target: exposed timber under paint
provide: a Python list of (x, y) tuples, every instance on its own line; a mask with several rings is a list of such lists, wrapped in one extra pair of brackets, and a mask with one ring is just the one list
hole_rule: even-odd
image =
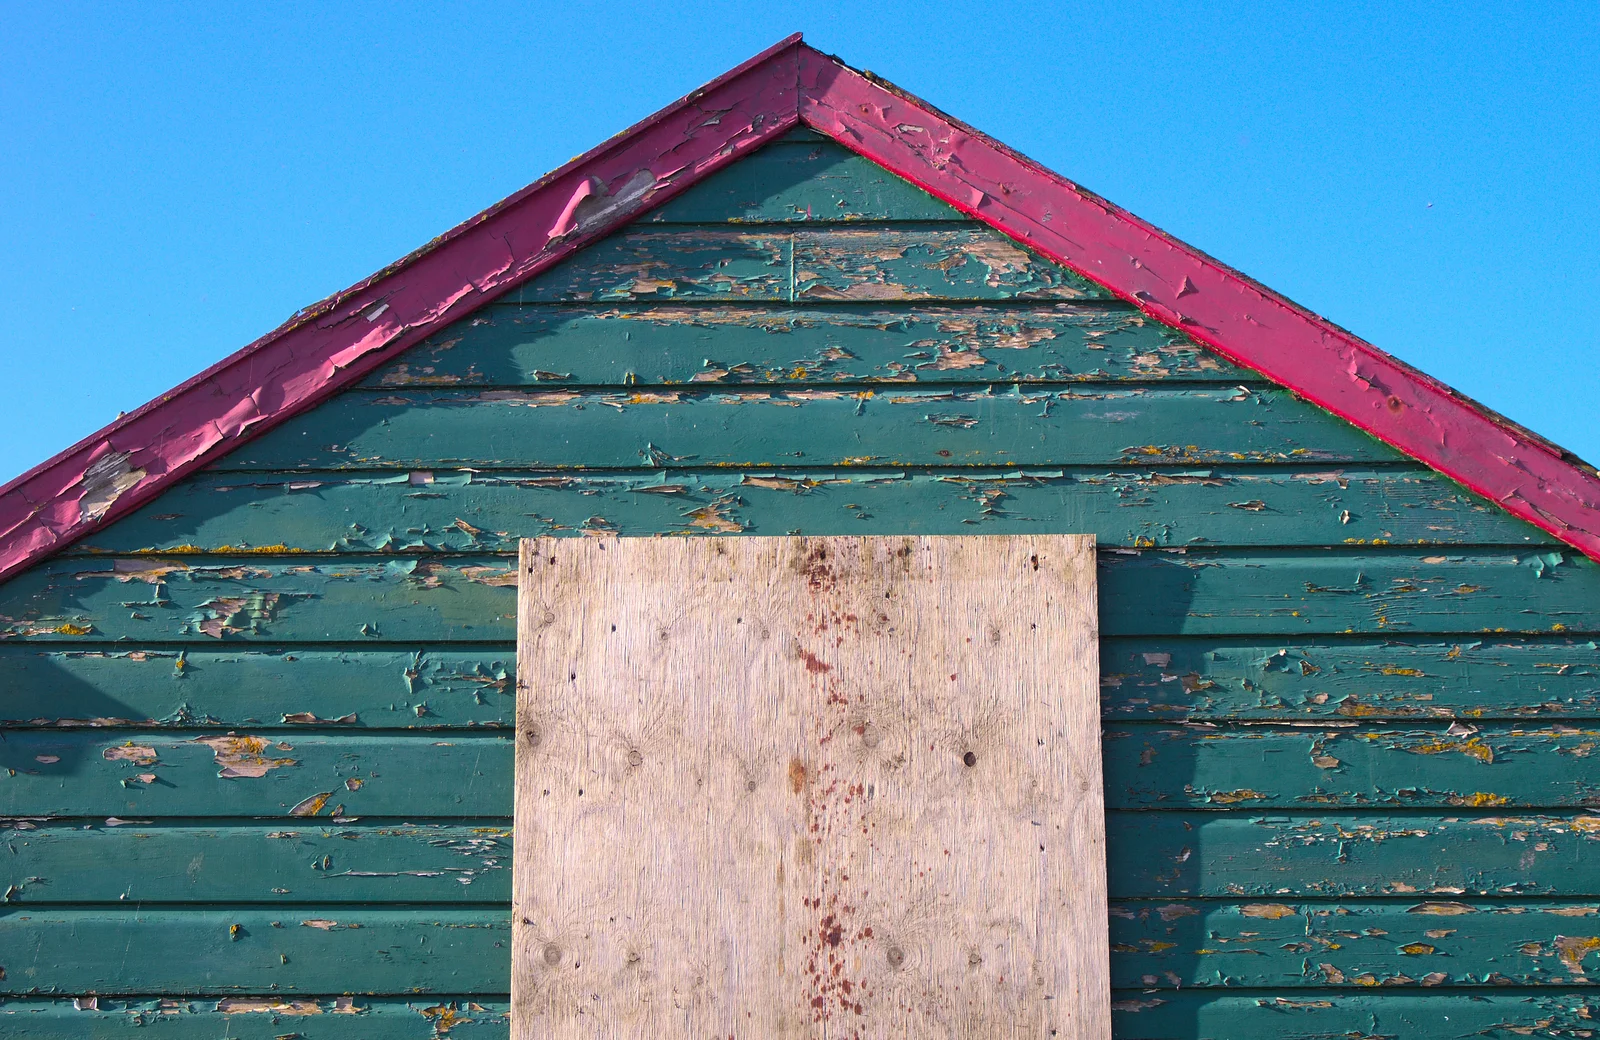
[[(365, 817), (501, 817), (511, 814), (511, 740), (504, 731), (477, 733), (386, 732), (172, 731), (38, 730), (13, 732), (5, 742), (2, 763), (11, 774), (0, 787), (0, 817), (261, 817), (285, 821)], [(1600, 808), (1600, 776), (1592, 763), (1600, 740), (1600, 723), (1332, 722), (1319, 726), (1254, 723), (1107, 725), (1103, 747), (1106, 804), (1113, 809), (1238, 809), (1279, 812), (1493, 809), (1511, 812)], [(775, 774), (755, 776), (755, 782), (780, 782)]]
[[(1469, 991), (1445, 990), (1362, 992), (1354, 987), (1311, 995), (1264, 990), (1230, 992), (1185, 990), (1148, 993), (1141, 988), (1114, 991), (1112, 1008), (1114, 1035), (1123, 1040), (1169, 1040), (1176, 1036), (1216, 1037), (1231, 1040), (1276, 1040), (1325, 1037), (1357, 1038), (1442, 1035), (1585, 1036), (1600, 1013), (1600, 1000), (1583, 988), (1523, 989), (1500, 986)], [(95, 1035), (156, 1024), (168, 1040), (210, 1040), (221, 1033), (244, 1040), (272, 1040), (297, 1034), (323, 1040), (367, 1040), (374, 1035), (405, 1040), (501, 1040), (509, 1034), (507, 998), (503, 994), (384, 998), (321, 995), (203, 998), (20, 998), (0, 1001), (0, 1022), (8, 1036), (23, 1040)]]
[(214, 553), (464, 553), (509, 551), (519, 538), (606, 528), (628, 537), (668, 531), (835, 534), (875, 533), (888, 522), (906, 534), (1023, 533), (1045, 524), (1096, 535), (1100, 545), (1134, 549), (1229, 546), (1491, 545), (1549, 547), (1554, 540), (1432, 471), (1408, 464), (1392, 468), (1230, 465), (1226, 466), (1051, 467), (906, 469), (889, 467), (735, 469), (731, 468), (531, 471), (435, 468), (194, 475), (151, 503), (73, 547), (71, 554), (195, 556)]
[[(1597, 896), (1600, 571), (1527, 522), (1223, 360), (1191, 325), (1175, 328), (1053, 266), (1047, 249), (1006, 243), (945, 202), (810, 130), (793, 129), (646, 212), (608, 246), (569, 259), (490, 306), (485, 290), (416, 335), (427, 339), (338, 386), (343, 401), (279, 428), (257, 470), (197, 472), (0, 588), (0, 989), (36, 995), (0, 1002), (0, 1032), (23, 1037), (90, 1035), (143, 1023), (175, 1036), (504, 1036), (505, 946), (459, 941), (465, 924), (492, 936), (507, 920), (511, 543), (523, 536), (1092, 532), (1102, 543), (1102, 711), (1107, 727), (1109, 878), (1119, 910), (1117, 1036), (1167, 1038), (1572, 1032), (1593, 1025), (1584, 997), (1600, 952)], [(1096, 422), (1133, 433), (1103, 465), (974, 465), (953, 458), (961, 441), (1045, 457), (1082, 446)], [(124, 442), (93, 469), (80, 510), (112, 517), (154, 472)], [(824, 464), (855, 435), (916, 446), (910, 428), (925, 424), (953, 456), (928, 465)], [(1364, 445), (1365, 461), (1317, 462), (1260, 451), (1208, 462), (1197, 455), (1274, 437), (1302, 446)], [(679, 435), (717, 446), (707, 415), (741, 433), (742, 468), (685, 458)], [(440, 413), (478, 410), (470, 452)], [(571, 468), (522, 466), (536, 440)], [(1145, 402), (1138, 419), (1093, 412), (1096, 403)], [(1450, 921), (1476, 915), (1497, 925), (1457, 935)], [(561, 408), (523, 406), (550, 393), (579, 395)], [(732, 248), (720, 280), (710, 240)], [(787, 410), (811, 421), (759, 428)], [(638, 424), (672, 419), (671, 440)], [(600, 427), (646, 435), (601, 441)]]
[[(0, 995), (171, 993), (213, 997), (326, 993), (336, 978), (347, 994), (432, 993), (498, 996), (504, 984), (511, 915), (502, 908), (333, 907), (292, 903), (280, 906), (181, 910), (126, 907), (21, 909), (0, 917), (0, 946), (9, 962)], [(1287, 997), (1330, 998), (1329, 987), (1380, 987), (1391, 992), (1506, 986), (1552, 991), (1589, 986), (1600, 959), (1600, 912), (1592, 905), (1547, 902), (1482, 904), (1468, 899), (1418, 898), (1377, 902), (1120, 900), (1110, 905), (1112, 987), (1160, 992), (1272, 987)], [(134, 987), (125, 968), (131, 960), (143, 965)]]
[[(1591, 467), (1359, 339), (927, 105), (800, 43), (795, 35), (359, 284), (293, 317), (282, 328), (0, 489), (0, 579), (144, 503), (172, 482), (371, 372), (442, 325), (499, 296), (802, 122), (970, 215), (1234, 360), (1281, 383), (1590, 555), (1600, 557), (1600, 478)], [(790, 284), (789, 297), (874, 298), (879, 273)], [(790, 271), (811, 257), (789, 237)], [(1019, 268), (1006, 258), (984, 278)], [(638, 280), (658, 282), (646, 257)]]
[[(0, 645), (0, 724), (10, 729), (208, 729), (273, 732), (498, 729), (511, 726), (514, 653), (508, 645), (412, 647), (361, 645), (221, 646), (202, 636), (202, 644), (51, 645), (15, 642)], [(1101, 709), (1107, 721), (1343, 723), (1353, 721), (1577, 721), (1600, 718), (1600, 674), (1593, 641), (1560, 637), (1473, 637), (1453, 642), (1374, 642), (1367, 638), (1248, 642), (1199, 637), (1146, 636), (1102, 639)]]
[(499, 296), (704, 177), (788, 131), (798, 123), (796, 34), (359, 283), (294, 315), (275, 331), (0, 488), (0, 580), (148, 500), (174, 481), (368, 374), (438, 328)]
[[(142, 905), (248, 904), (365, 906), (401, 904), (504, 906), (511, 894), (510, 818), (419, 823), (389, 819), (336, 820), (325, 816), (291, 820), (248, 819), (153, 821), (120, 817), (11, 822), (0, 828), (0, 887), (14, 908), (132, 902)], [(1107, 817), (1110, 895), (1120, 899), (1263, 899), (1460, 898), (1593, 900), (1600, 897), (1600, 818), (1591, 811), (1539, 813), (1502, 809), (1401, 812), (1330, 812), (1325, 808), (1267, 815), (1248, 811), (1111, 811)]]
[[(508, 643), (513, 633), (515, 558), (502, 555), (300, 557), (248, 554), (202, 558), (69, 556), (52, 560), (0, 588), (0, 641), (191, 643), (242, 641), (269, 647), (288, 642), (325, 643), (470, 641)], [(1102, 636), (1255, 636), (1306, 641), (1329, 632), (1412, 639), (1433, 635), (1467, 641), (1506, 634), (1584, 636), (1600, 633), (1600, 565), (1569, 551), (1368, 549), (1335, 553), (1313, 550), (1106, 550), (1100, 554), (1100, 623)]]

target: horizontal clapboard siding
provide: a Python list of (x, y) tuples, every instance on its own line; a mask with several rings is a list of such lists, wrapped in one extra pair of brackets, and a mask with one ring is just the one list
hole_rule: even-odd
[(359, 468), (632, 468), (681, 464), (724, 467), (849, 466), (1007, 466), (1224, 464), (1255, 461), (1318, 465), (1402, 461), (1398, 453), (1351, 426), (1328, 424), (1322, 411), (1284, 391), (1226, 388), (980, 388), (831, 389), (445, 390), (349, 391), (303, 418), (283, 425), (214, 464), (216, 470), (319, 470)]
[(1110, 300), (1112, 294), (977, 222), (930, 222), (922, 225), (890, 224), (878, 227), (729, 229), (726, 225), (659, 227), (640, 225), (614, 234), (509, 294), (509, 301), (519, 303), (732, 300), (759, 302), (1006, 300)]
[[(286, 731), (335, 726), (342, 732), (376, 729), (504, 728), (512, 725), (513, 648), (508, 644), (466, 648), (396, 648), (359, 644), (256, 647), (212, 645), (79, 646), (0, 642), (0, 667), (10, 684), (0, 695), (0, 725), (43, 729), (138, 727), (204, 728), (279, 727)], [(1201, 637), (1106, 637), (1101, 646), (1103, 712), (1108, 722), (1152, 720), (1216, 723), (1231, 721), (1328, 722), (1410, 720), (1557, 722), (1600, 718), (1600, 664), (1591, 641), (1560, 637), (1488, 637), (1427, 644), (1354, 638), (1246, 643)]]
[[(119, 817), (33, 823), (0, 837), (0, 888), (16, 906), (136, 903), (314, 904), (335, 906), (389, 903), (498, 906), (511, 898), (511, 821), (507, 818), (429, 823), (380, 818), (334, 819), (322, 817), (153, 823)], [(1254, 899), (1554, 897), (1600, 899), (1600, 817), (1589, 812), (1506, 815), (1504, 810), (1433, 812), (1332, 812), (1325, 810), (1245, 816), (1224, 811), (1111, 811), (1107, 818), (1110, 894), (1117, 899)], [(102, 869), (107, 862), (124, 866), (120, 873)]]
[(864, 468), (751, 470), (651, 469), (608, 473), (418, 470), (206, 475), (192, 479), (72, 551), (83, 553), (216, 553), (270, 546), (293, 552), (389, 553), (510, 551), (522, 535), (605, 529), (627, 536), (675, 530), (760, 534), (854, 534), (881, 531), (885, 517), (894, 517), (897, 531), (914, 534), (1026, 533), (1046, 522), (1097, 536), (1102, 547), (1267, 546), (1275, 547), (1374, 544), (1551, 545), (1549, 536), (1478, 499), (1434, 472), (1407, 466), (1382, 469), (1240, 466), (1223, 468), (1094, 468), (967, 471)]
[[(1470, 991), (1432, 989), (1371, 992), (1331, 989), (1313, 995), (1270, 991), (1129, 993), (1113, 1001), (1113, 1034), (1125, 1040), (1169, 1040), (1177, 1036), (1212, 1040), (1280, 1040), (1284, 1037), (1372, 1037), (1375, 1023), (1381, 1037), (1475, 1036), (1582, 1036), (1600, 1014), (1600, 999), (1580, 988), (1532, 991), (1497, 986)], [(124, 1030), (160, 1024), (160, 1035), (173, 1040), (210, 1040), (219, 1035), (246, 1040), (276, 1040), (295, 1035), (331, 1040), (368, 1040), (375, 1035), (403, 1040), (494, 1040), (508, 1036), (507, 1002), (454, 995), (440, 997), (384, 998), (228, 997), (194, 1000), (100, 998), (84, 1001), (28, 999), (0, 1000), (0, 1028), (22, 1040), (58, 1040), (119, 1035)]]
[(772, 384), (1011, 382), (1092, 382), (1261, 384), (1261, 377), (1209, 354), (1186, 337), (1118, 303), (1014, 305), (847, 304), (822, 307), (646, 305), (564, 307), (497, 305), (446, 328), (363, 382), (365, 386), (386, 387), (702, 384), (715, 385)]
[(1118, 1037), (1441, 1036), (1586, 1031), (1600, 1007), (1583, 995), (1600, 957), (1600, 652), (1600, 569), (1499, 509), (842, 149), (801, 131), (735, 165), (513, 294), (440, 332), (355, 388), (255, 441), (71, 550), (0, 587), (0, 1027), (15, 1037), (93, 1036), (149, 1024), (174, 1037), (506, 1036), (515, 541), (524, 535), (1090, 533), (1098, 537), (1115, 1024)]
[[(86, 638), (178, 643), (221, 638), (270, 642), (360, 641), (366, 639), (432, 642), (446, 639), (510, 643), (515, 621), (514, 557), (499, 555), (428, 557), (227, 555), (200, 559), (156, 556), (56, 558), (0, 587), (0, 637), (80, 641)], [(1571, 552), (1372, 550), (1354, 551), (1175, 552), (1116, 550), (1102, 553), (1099, 573), (1102, 635), (1256, 635), (1313, 639), (1323, 632), (1406, 637), (1418, 633), (1592, 633), (1600, 631), (1600, 566)]]
[[(25, 967), (0, 982), (0, 993), (30, 993), (30, 976), (62, 991), (112, 994), (142, 992), (324, 994), (332, 977), (349, 993), (503, 993), (509, 970), (504, 958), (510, 938), (509, 914), (502, 908), (335, 908), (291, 905), (274, 907), (21, 909), (0, 917), (0, 944)], [(1112, 902), (1110, 924), (1113, 987), (1276, 987), (1313, 992), (1325, 985), (1376, 985), (1411, 988), (1488, 985), (1559, 986), (1587, 983), (1583, 961), (1593, 953), (1563, 940), (1597, 916), (1595, 907), (1554, 902), (1473, 904), (1454, 899), (1409, 902)], [(135, 958), (141, 966), (136, 981), (126, 969)], [(188, 951), (185, 957), (162, 956), (169, 950)]]
[(868, 160), (851, 153), (809, 131), (795, 131), (793, 139), (775, 143), (701, 182), (691, 191), (642, 216), (641, 221), (652, 224), (721, 222), (750, 223), (804, 222), (809, 223), (850, 222), (865, 220), (923, 221), (937, 220), (960, 221), (967, 219), (956, 210)]
[[(9, 733), (0, 760), (13, 773), (0, 788), (0, 815), (126, 816), (291, 816), (297, 812), (420, 817), (511, 815), (512, 743), (507, 733), (373, 732), (203, 733), (38, 729)], [(1600, 769), (1591, 764), (1600, 745), (1600, 724), (1465, 724), (1438, 720), (1427, 723), (1258, 724), (1108, 724), (1103, 741), (1107, 807), (1139, 809), (1246, 806), (1277, 811), (1322, 807), (1600, 807)], [(783, 783), (776, 772), (756, 782)], [(217, 778), (256, 782), (212, 783)]]

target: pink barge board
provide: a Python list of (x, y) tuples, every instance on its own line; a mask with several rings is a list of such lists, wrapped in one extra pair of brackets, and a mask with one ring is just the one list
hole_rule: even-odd
[(810, 127), (1100, 285), (1235, 362), (1274, 380), (1583, 552), (1600, 560), (1600, 475), (1568, 453), (1173, 237), (892, 86), (804, 45), (797, 33), (359, 283), (299, 313), (273, 332), (0, 488), (0, 581), (137, 508), (181, 478), (367, 375), (448, 322), (459, 319), (798, 124)]

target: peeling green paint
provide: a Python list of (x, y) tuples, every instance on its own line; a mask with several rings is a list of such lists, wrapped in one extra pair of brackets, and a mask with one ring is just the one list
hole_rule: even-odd
[(355, 389), (265, 436), (81, 545), (0, 587), (0, 994), (0, 1027), (9, 1036), (86, 1036), (153, 1024), (172, 1037), (504, 1036), (513, 545), (522, 535), (1091, 532), (1101, 541), (1101, 622), (1118, 1037), (1588, 1035), (1595, 1010), (1582, 994), (1600, 961), (1596, 881), (1600, 570), (1480, 499), (956, 213), (913, 187), (801, 132), (726, 170), (509, 297), (442, 331)]

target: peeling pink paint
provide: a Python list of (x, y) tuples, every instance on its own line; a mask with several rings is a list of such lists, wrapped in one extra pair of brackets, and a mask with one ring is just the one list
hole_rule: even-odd
[(1596, 559), (1600, 559), (1600, 474), (1566, 452), (1141, 220), (896, 88), (803, 45), (797, 33), (367, 279), (293, 316), (280, 328), (0, 489), (0, 581), (146, 503), (173, 482), (359, 380), (435, 330), (523, 283), (598, 238), (800, 123), (810, 127), (1084, 276), (1239, 364), (1256, 370)]
[(1584, 552), (1600, 560), (1600, 474), (1565, 451), (1099, 197), (898, 89), (802, 45), (799, 53), (801, 122), (1105, 287), (1156, 319), (1175, 326), (1237, 364), (1256, 370)]
[(445, 324), (496, 298), (652, 206), (659, 204), (797, 124), (796, 34), (357, 284), (296, 314), (275, 331), (0, 488), (0, 581), (144, 504), (173, 482), (354, 382)]

